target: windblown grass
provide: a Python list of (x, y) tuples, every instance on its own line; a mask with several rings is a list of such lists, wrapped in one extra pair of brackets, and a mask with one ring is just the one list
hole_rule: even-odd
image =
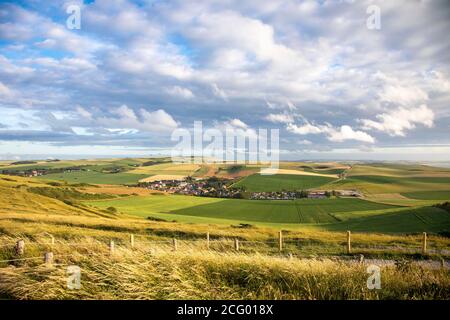
[[(0, 296), (15, 299), (449, 299), (450, 279), (448, 270), (427, 268), (409, 264), (407, 268), (391, 266), (381, 266), (382, 286), (381, 290), (368, 290), (366, 286), (368, 276), (366, 266), (353, 262), (345, 262), (328, 259), (303, 259), (269, 256), (258, 254), (227, 253), (194, 249), (173, 252), (168, 246), (160, 245), (152, 247), (120, 248), (111, 256), (103, 245), (91, 240), (83, 247), (70, 250), (71, 257), (63, 257), (65, 250), (60, 251), (61, 259), (56, 254), (56, 266), (37, 265), (10, 266), (0, 269)], [(77, 290), (67, 289), (67, 265), (78, 265), (81, 269), (81, 288)], [(96, 254), (87, 256), (86, 252), (96, 247)]]

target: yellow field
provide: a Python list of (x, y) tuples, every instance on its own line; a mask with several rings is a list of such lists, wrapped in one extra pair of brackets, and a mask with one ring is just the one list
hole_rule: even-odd
[(189, 175), (193, 173), (201, 167), (197, 164), (181, 164), (165, 163), (163, 164), (158, 164), (150, 166), (142, 166), (134, 169), (130, 171), (130, 173), (145, 174), (164, 174), (165, 172), (172, 173), (178, 172), (181, 175)]
[(167, 175), (161, 174), (159, 175), (154, 175), (144, 179), (139, 180), (139, 182), (150, 182), (164, 180), (179, 180), (179, 181), (183, 180), (188, 176), (182, 175)]
[(324, 174), (312, 172), (302, 171), (298, 170), (282, 169), (262, 169), (260, 174), (279, 174), (298, 175), (316, 176), (320, 176), (333, 178), (337, 178), (340, 176), (333, 174)]

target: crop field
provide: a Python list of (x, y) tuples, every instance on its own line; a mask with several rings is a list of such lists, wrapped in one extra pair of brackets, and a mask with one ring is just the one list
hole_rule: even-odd
[(402, 193), (402, 195), (408, 198), (414, 199), (425, 200), (450, 200), (450, 190), (448, 191), (430, 191), (412, 192)]
[(36, 178), (42, 180), (54, 180), (65, 181), (69, 183), (79, 183), (102, 184), (136, 184), (140, 180), (149, 176), (142, 174), (135, 174), (126, 172), (114, 173), (105, 173), (94, 171), (81, 171), (79, 172), (69, 172), (50, 174), (44, 175)]
[(356, 176), (352, 175), (344, 180), (339, 180), (331, 183), (326, 186), (327, 188), (336, 189), (356, 189), (366, 194), (400, 193), (422, 191), (441, 191), (450, 190), (450, 176), (424, 176), (404, 177), (400, 177), (377, 175), (360, 175)]
[(92, 205), (102, 208), (113, 207), (124, 213), (147, 217), (158, 213), (157, 217), (162, 217), (166, 214), (168, 219), (179, 220), (180, 216), (185, 216), (185, 219), (195, 218), (191, 221), (196, 221), (195, 217), (210, 218), (214, 220), (225, 219), (225, 224), (230, 220), (242, 223), (268, 223), (275, 224), (328, 223), (340, 221), (332, 214), (342, 212), (367, 211), (391, 209), (398, 207), (355, 199), (346, 198), (340, 199), (305, 199), (293, 201), (271, 200), (251, 200), (206, 198), (183, 196), (168, 196), (154, 195), (146, 197), (128, 197), (130, 198), (87, 202)]
[(246, 190), (252, 192), (276, 191), (289, 190), (304, 190), (319, 187), (335, 180), (334, 178), (320, 176), (300, 175), (287, 174), (265, 175), (255, 174), (244, 178), (235, 184), (236, 187), (245, 187)]
[(396, 212), (390, 212), (379, 215), (369, 215), (363, 218), (357, 219), (351, 219), (342, 223), (335, 224), (327, 226), (326, 229), (331, 231), (346, 230), (351, 230), (361, 232), (377, 232), (390, 233), (394, 232), (401, 233), (418, 233), (426, 230), (429, 232), (446, 232), (450, 231), (450, 212), (440, 209), (432, 207), (422, 207), (424, 208), (409, 209)]
[(138, 174), (157, 175), (157, 174), (164, 175), (177, 175), (186, 176), (191, 175), (201, 167), (197, 164), (180, 164), (165, 163), (161, 164), (158, 164), (146, 166), (142, 166), (134, 169), (130, 172)]

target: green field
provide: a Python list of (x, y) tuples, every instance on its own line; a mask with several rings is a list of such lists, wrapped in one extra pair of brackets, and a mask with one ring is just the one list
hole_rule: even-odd
[(123, 212), (146, 217), (156, 213), (164, 213), (179, 216), (185, 216), (232, 220), (242, 222), (285, 223), (327, 223), (340, 221), (332, 214), (342, 212), (346, 212), (393, 209), (397, 207), (356, 199), (305, 199), (292, 201), (268, 200), (251, 200), (229, 199), (206, 198), (183, 196), (167, 196), (153, 195), (155, 196), (135, 197), (105, 201), (96, 201), (89, 204), (104, 208), (112, 206)]
[(56, 180), (65, 181), (69, 183), (79, 183), (102, 184), (135, 184), (141, 179), (148, 177), (148, 175), (144, 174), (120, 173), (104, 173), (96, 171), (81, 171), (77, 172), (72, 172), (49, 174), (42, 176), (38, 177), (38, 179), (43, 180)]
[(245, 187), (246, 191), (253, 192), (275, 191), (290, 190), (304, 190), (319, 187), (335, 180), (332, 178), (319, 176), (297, 175), (282, 174), (266, 175), (255, 174), (244, 178), (240, 181), (234, 184), (233, 186), (240, 187)]
[(358, 232), (372, 232), (395, 233), (416, 233), (425, 231), (430, 232), (440, 232), (444, 231), (448, 232), (450, 229), (450, 213), (444, 210), (432, 207), (424, 207), (394, 212), (390, 212), (379, 215), (367, 216), (363, 218), (351, 219), (344, 222), (326, 226), (325, 229), (331, 231), (341, 231), (350, 230)]
[(85, 203), (101, 208), (114, 207), (123, 213), (145, 217), (153, 217), (187, 223), (202, 223), (233, 224), (246, 223), (272, 227), (298, 228), (311, 227), (331, 231), (349, 230), (367, 232), (400, 233), (450, 231), (450, 212), (431, 207), (407, 208), (350, 198), (326, 199), (305, 199), (293, 201), (224, 199), (195, 197), (176, 195), (171, 196), (152, 195), (109, 200), (89, 201)]
[(450, 188), (450, 177), (401, 177), (385, 176), (359, 175), (357, 176), (351, 176), (352, 180), (369, 182), (370, 183), (387, 184), (391, 183), (402, 184), (420, 183), (425, 184), (429, 183), (432, 184), (449, 184)]
[(353, 175), (343, 180), (339, 180), (328, 184), (326, 188), (337, 189), (356, 189), (366, 194), (393, 193), (401, 193), (421, 191), (429, 191), (450, 190), (450, 176), (443, 176), (439, 177), (431, 176), (427, 177), (427, 176), (400, 177), (377, 175)]
[(450, 191), (423, 191), (421, 192), (414, 192), (402, 193), (402, 195), (408, 198), (414, 199), (425, 200), (450, 200)]

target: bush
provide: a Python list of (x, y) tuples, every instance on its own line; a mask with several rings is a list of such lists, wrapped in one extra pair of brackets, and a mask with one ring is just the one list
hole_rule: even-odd
[(166, 222), (167, 222), (167, 220), (160, 218), (148, 216), (146, 219), (151, 221)]
[(116, 208), (111, 206), (111, 207), (106, 208), (106, 211), (112, 213), (117, 213), (118, 211)]

